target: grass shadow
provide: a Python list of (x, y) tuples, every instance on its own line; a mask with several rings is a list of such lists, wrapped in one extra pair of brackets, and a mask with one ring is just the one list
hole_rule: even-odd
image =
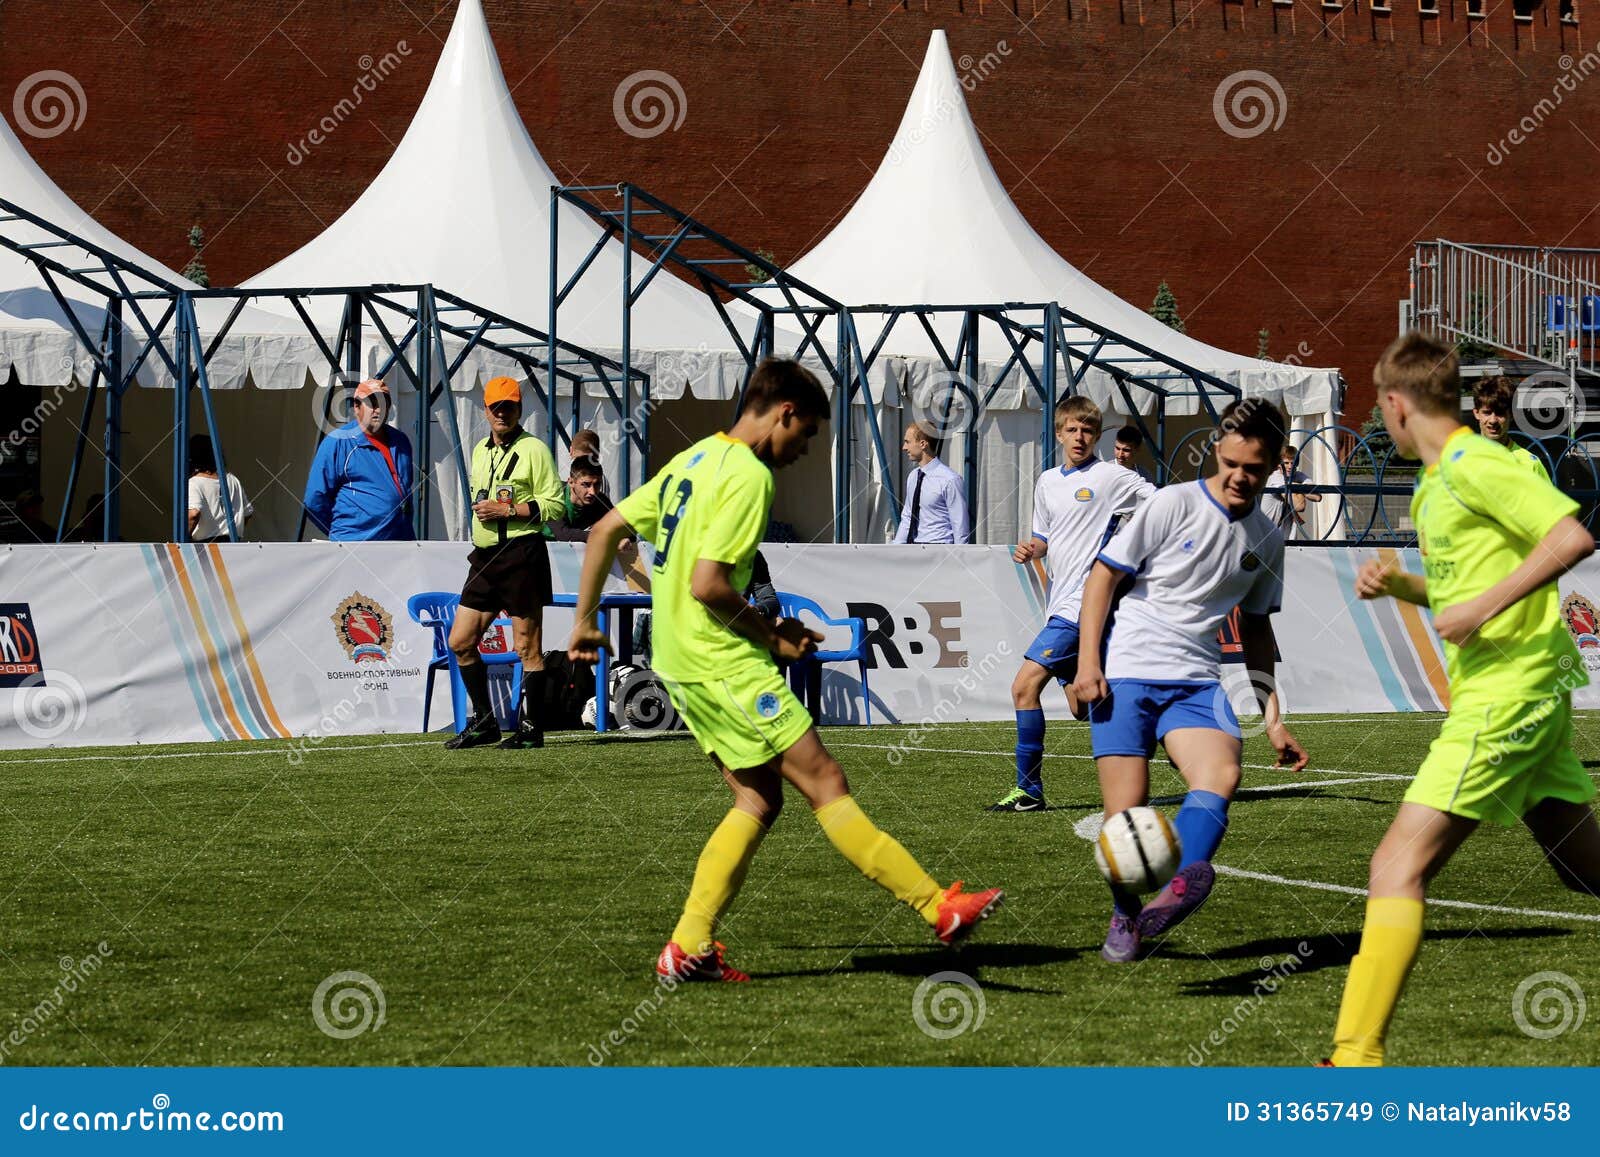
[[(1184, 996), (1237, 996), (1260, 995), (1262, 982), (1275, 974), (1283, 984), (1288, 977), (1348, 965), (1360, 942), (1360, 930), (1343, 933), (1332, 933), (1309, 936), (1283, 936), (1260, 938), (1207, 953), (1187, 953), (1159, 945), (1154, 954), (1174, 961), (1218, 961), (1250, 959), (1252, 966), (1237, 973), (1181, 983), (1177, 991)], [(1546, 927), (1507, 929), (1446, 929), (1426, 933), (1426, 942), (1458, 940), (1477, 937), (1489, 939), (1528, 940), (1572, 935), (1569, 929)], [(1296, 966), (1286, 968), (1283, 963), (1291, 957), (1300, 959)]]

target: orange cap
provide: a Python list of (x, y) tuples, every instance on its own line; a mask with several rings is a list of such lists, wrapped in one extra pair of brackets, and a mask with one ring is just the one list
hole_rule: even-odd
[(522, 398), (520, 385), (515, 378), (504, 376), (492, 379), (484, 386), (485, 407), (491, 407), (499, 403), (509, 401), (521, 404)]
[(385, 381), (378, 379), (369, 379), (360, 383), (356, 388), (353, 395), (354, 400), (361, 400), (374, 393), (381, 392), (387, 395), (390, 391)]

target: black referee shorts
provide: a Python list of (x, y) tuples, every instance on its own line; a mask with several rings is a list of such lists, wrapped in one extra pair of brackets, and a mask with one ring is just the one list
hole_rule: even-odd
[(515, 617), (531, 617), (551, 603), (552, 581), (546, 540), (538, 533), (513, 537), (503, 544), (489, 547), (476, 547), (469, 553), (469, 574), (460, 598), (461, 605), (469, 609), (494, 614), (504, 611)]

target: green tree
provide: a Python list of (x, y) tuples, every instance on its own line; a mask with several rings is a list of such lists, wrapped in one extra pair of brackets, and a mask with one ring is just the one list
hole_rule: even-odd
[(1149, 313), (1164, 324), (1180, 333), (1186, 333), (1186, 328), (1179, 314), (1176, 298), (1167, 282), (1163, 280), (1159, 285)]
[(188, 231), (187, 240), (191, 250), (190, 260), (182, 271), (183, 276), (203, 287), (210, 288), (209, 275), (203, 260), (202, 253), (205, 244), (203, 230), (196, 224)]
[[(749, 282), (757, 284), (770, 280), (769, 276), (761, 266), (747, 263), (744, 267)], [(776, 256), (771, 252), (763, 248), (758, 248), (754, 251), (759, 258), (771, 265), (777, 265)]]

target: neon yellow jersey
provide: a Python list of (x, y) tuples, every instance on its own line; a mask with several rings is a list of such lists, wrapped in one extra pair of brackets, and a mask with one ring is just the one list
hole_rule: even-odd
[(646, 484), (617, 504), (616, 510), (639, 537), (653, 545), (655, 554), (652, 570), (652, 666), (665, 678), (686, 684), (719, 680), (752, 663), (772, 663), (768, 651), (716, 621), (691, 592), (692, 574), (699, 559), (733, 564), (733, 589), (743, 591), (749, 584), (755, 552), (765, 532), (774, 490), (773, 475), (745, 443), (719, 433), (690, 446)]
[(1524, 447), (1511, 443), (1508, 447), (1514, 460), (1539, 478), (1549, 481), (1550, 477), (1549, 472), (1540, 457)]
[[(1421, 474), (1412, 499), (1411, 516), (1418, 530), (1430, 607), (1434, 611), (1472, 599), (1511, 574), (1560, 519), (1576, 513), (1579, 505), (1516, 459), (1508, 449), (1463, 427), (1447, 440), (1438, 463)], [(1444, 642), (1452, 709), (1463, 703), (1506, 702), (1541, 699), (1588, 683), (1575, 646), (1559, 614), (1559, 591), (1553, 581), (1487, 622), (1464, 647)]]
[(474, 516), (471, 521), (471, 539), (475, 547), (490, 548), (522, 536), (540, 534), (545, 521), (559, 517), (564, 507), (563, 488), (550, 451), (544, 442), (520, 429), (506, 446), (496, 446), (490, 437), (473, 447), (470, 471), (470, 485), (474, 496), (483, 495), (491, 500), (530, 505), (530, 516), (526, 519), (512, 518), (485, 523)]

